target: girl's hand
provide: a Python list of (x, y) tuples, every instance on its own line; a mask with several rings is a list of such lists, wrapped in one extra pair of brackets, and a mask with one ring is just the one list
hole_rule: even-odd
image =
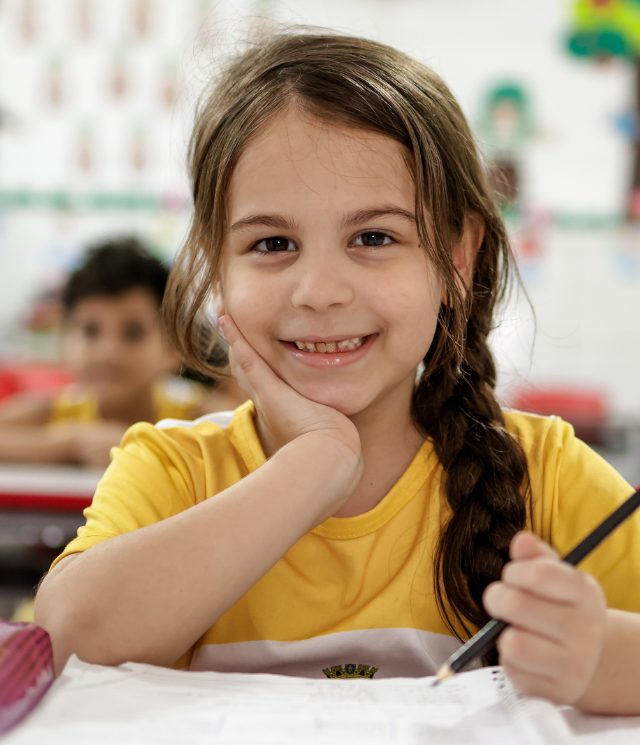
[(488, 613), (509, 623), (509, 627), (500, 636), (497, 643), (501, 663), (510, 679), (527, 695), (544, 697), (558, 704), (575, 704), (587, 690), (598, 665), (604, 644), (606, 627), (606, 606), (602, 589), (594, 578), (561, 561), (553, 549), (529, 532), (521, 532), (513, 538), (510, 548), (511, 561), (504, 568), (501, 581), (487, 586), (483, 600)]
[(255, 403), (260, 428), (269, 449), (275, 451), (287, 443), (305, 434), (316, 433), (328, 436), (347, 446), (355, 455), (359, 471), (361, 467), (361, 445), (357, 429), (348, 418), (334, 409), (307, 399), (275, 374), (265, 361), (249, 344), (229, 315), (224, 315), (219, 320), (219, 324), (229, 345), (229, 354), (231, 371), (238, 384)]

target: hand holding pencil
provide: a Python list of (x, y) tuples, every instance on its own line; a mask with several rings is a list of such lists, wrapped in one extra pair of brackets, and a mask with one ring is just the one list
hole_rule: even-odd
[(559, 704), (574, 704), (583, 696), (596, 671), (604, 643), (606, 628), (606, 603), (600, 586), (594, 578), (561, 560), (554, 550), (531, 533), (518, 533), (510, 546), (511, 562), (505, 566), (501, 581), (491, 584), (485, 592), (484, 603), (489, 614), (510, 623), (497, 640), (500, 663), (509, 677), (524, 694), (547, 698)]
[[(602, 590), (594, 578), (575, 569), (580, 562), (640, 507), (640, 488), (613, 511), (562, 559), (548, 546), (531, 533), (523, 532), (515, 536), (510, 547), (512, 561), (505, 566), (500, 582), (492, 583), (485, 591), (484, 601), (487, 611), (494, 617), (443, 664), (436, 675), (436, 684), (465, 668), (470, 662), (483, 654), (496, 640), (501, 663), (509, 676), (525, 694), (544, 697), (561, 704), (578, 704), (594, 679), (604, 649), (608, 627), (608, 614)], [(624, 625), (637, 628), (637, 624), (628, 622)]]

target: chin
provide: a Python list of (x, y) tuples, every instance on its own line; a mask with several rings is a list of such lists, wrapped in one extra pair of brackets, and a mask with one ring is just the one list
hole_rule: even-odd
[(357, 395), (350, 395), (344, 392), (328, 391), (311, 391), (297, 389), (299, 393), (314, 402), (331, 408), (348, 417), (353, 417), (362, 411), (365, 407), (363, 403), (357, 399)]

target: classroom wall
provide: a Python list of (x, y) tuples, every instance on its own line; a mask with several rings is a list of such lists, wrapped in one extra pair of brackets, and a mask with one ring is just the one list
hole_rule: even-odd
[[(530, 94), (533, 127), (520, 153), (523, 175), (521, 213), (509, 222), (527, 290), (536, 310), (535, 332), (531, 312), (522, 298), (510, 305), (494, 338), (505, 396), (520, 383), (583, 385), (604, 390), (615, 414), (640, 419), (640, 393), (636, 382), (640, 345), (640, 329), (633, 301), (640, 297), (640, 252), (637, 231), (620, 224), (629, 167), (629, 143), (614, 124), (631, 105), (631, 70), (623, 64), (597, 65), (572, 59), (563, 50), (570, 3), (561, 0), (299, 0), (295, 2), (172, 0), (4, 0), (0, 5), (0, 215), (0, 356), (42, 353), (42, 348), (19, 327), (36, 293), (60, 280), (87, 241), (111, 231), (137, 230), (149, 236), (162, 254), (171, 257), (189, 222), (188, 187), (183, 162), (191, 113), (197, 92), (226, 50), (269, 17), (281, 22), (317, 24), (364, 34), (395, 45), (427, 62), (445, 77), (475, 127), (486, 88), (499, 80), (517, 80)], [(63, 104), (51, 103), (51, 86), (57, 70), (61, 80)], [(120, 64), (125, 71), (124, 93), (114, 94), (112, 77)], [(80, 29), (84, 10), (94, 20), (86, 36)], [(147, 29), (141, 31), (140, 19), (147, 15)]]

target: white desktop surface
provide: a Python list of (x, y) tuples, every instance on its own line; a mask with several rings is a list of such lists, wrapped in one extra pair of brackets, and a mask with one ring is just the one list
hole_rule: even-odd
[(315, 680), (282, 676), (177, 671), (132, 663), (113, 668), (90, 665), (72, 657), (62, 674), (33, 713), (3, 739), (3, 745), (233, 745), (317, 745), (321, 743), (359, 745), (555, 745), (637, 745), (640, 741), (640, 717), (592, 717), (536, 699), (522, 699), (496, 667), (463, 673), (433, 689), (432, 678), (364, 680)]
[(92, 469), (70, 466), (31, 464), (16, 464), (2, 463), (0, 467), (0, 493), (57, 495), (87, 497), (93, 494), (104, 469)]

